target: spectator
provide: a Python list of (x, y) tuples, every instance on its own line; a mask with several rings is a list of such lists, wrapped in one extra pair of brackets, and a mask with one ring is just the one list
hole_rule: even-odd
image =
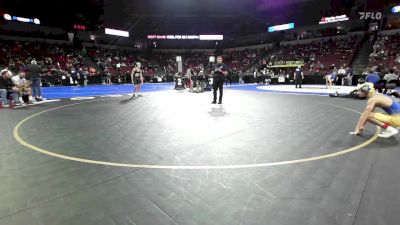
[(80, 86), (79, 83), (79, 79), (80, 77), (78, 72), (74, 66), (72, 68), (71, 66), (70, 74), (74, 86)]
[(193, 80), (192, 82), (193, 70), (190, 68), (188, 68), (186, 72), (186, 76), (188, 84), (188, 85), (190, 89), (189, 91), (192, 92), (193, 90)]
[(369, 72), (369, 73), (366, 78), (365, 82), (374, 83), (372, 84), (377, 84), (380, 79), (380, 77), (375, 70), (371, 69)]
[(352, 85), (353, 75), (353, 70), (349, 67), (347, 65), (346, 72), (346, 76), (344, 80), (344, 85), (352, 86), (350, 85)]
[(346, 74), (346, 70), (342, 67), (344, 66), (340, 67), (340, 69), (338, 71), (338, 75), (345, 75)]
[(11, 90), (12, 84), (11, 79), (10, 81), (10, 76), (11, 75), (7, 74), (11, 72), (8, 70), (2, 70), (0, 76), (0, 95), (2, 103), (2, 107), (9, 107), (8, 103), (7, 94), (8, 90)]
[(87, 80), (88, 82), (87, 76), (88, 72), (87, 71), (83, 71), (83, 68), (81, 67), (79, 67), (78, 71), (79, 79), (79, 83), (85, 85), (83, 86), (87, 86)]
[(390, 69), (389, 73), (384, 76), (383, 80), (386, 80), (386, 83), (388, 83), (392, 81), (396, 81), (398, 80), (398, 76), (394, 73), (394, 69)]
[(396, 63), (400, 63), (400, 54), (397, 54), (396, 57), (395, 61)]

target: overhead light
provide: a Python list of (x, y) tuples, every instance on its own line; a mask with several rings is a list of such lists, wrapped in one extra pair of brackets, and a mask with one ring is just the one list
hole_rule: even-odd
[(105, 33), (111, 35), (126, 37), (129, 37), (129, 32), (127, 31), (117, 30), (115, 29), (105, 28)]
[(209, 58), (209, 62), (212, 63), (216, 62), (215, 61), (215, 56), (210, 56)]
[(400, 5), (392, 7), (391, 12), (394, 13), (399, 13), (400, 11)]
[(12, 20), (12, 18), (10, 14), (4, 14), (4, 19), (7, 20)]
[(12, 21), (17, 21), (25, 23), (33, 23), (39, 25), (40, 25), (40, 20), (37, 18), (31, 19), (33, 18), (28, 18), (16, 16), (13, 16), (9, 14), (4, 14), (3, 17), (5, 20)]
[(30, 23), (28, 22), (33, 22), (33, 19), (22, 17), (13, 16), (13, 19), (18, 21), (21, 22)]

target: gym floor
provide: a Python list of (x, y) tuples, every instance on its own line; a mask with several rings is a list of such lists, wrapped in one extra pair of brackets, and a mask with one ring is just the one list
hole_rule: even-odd
[(398, 143), (399, 138), (377, 139), (378, 128), (370, 125), (362, 136), (348, 135), (354, 128), (366, 102), (361, 100), (340, 99), (314, 95), (291, 95), (265, 91), (243, 85), (226, 89), (223, 105), (211, 105), (212, 94), (170, 90), (161, 84), (160, 88), (148, 89), (142, 97), (132, 99), (121, 91), (114, 91), (122, 96), (99, 96), (89, 100), (73, 101), (68, 99), (10, 110), (2, 109), (0, 113), (1, 128), (0, 133), (0, 224), (61, 225), (83, 224), (87, 225), (158, 224), (211, 224), (334, 225), (391, 225), (400, 223), (400, 176), (398, 165), (400, 154)]

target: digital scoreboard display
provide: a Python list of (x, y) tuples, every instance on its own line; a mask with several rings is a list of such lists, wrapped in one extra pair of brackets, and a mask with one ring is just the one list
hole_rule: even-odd
[(223, 35), (156, 35), (152, 34), (154, 35), (148, 35), (147, 37), (148, 39), (167, 40), (223, 40)]
[(287, 23), (289, 24), (285, 24), (272, 26), (268, 28), (268, 32), (272, 32), (285, 30), (292, 29), (295, 27), (294, 23)]

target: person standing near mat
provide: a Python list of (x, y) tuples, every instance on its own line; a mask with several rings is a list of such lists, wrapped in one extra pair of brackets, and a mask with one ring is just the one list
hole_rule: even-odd
[(41, 74), (40, 76), (41, 71), (41, 67), (38, 65), (36, 60), (32, 60), (31, 63), (26, 66), (27, 68), (27, 76), (30, 80), (32, 84), (32, 92), (33, 98), (37, 101), (41, 101), (46, 100), (42, 98), (41, 81)]
[(194, 74), (192, 68), (188, 68), (186, 72), (186, 77), (188, 81), (187, 81), (188, 83), (190, 93), (191, 92), (193, 92), (193, 76)]
[(217, 96), (217, 91), (219, 88), (219, 100), (218, 104), (222, 104), (223, 90), (223, 86), (225, 78), (225, 77), (228, 73), (228, 70), (226, 65), (222, 63), (224, 61), (223, 60), (222, 56), (218, 56), (217, 59), (217, 64), (214, 65), (214, 69), (212, 73), (213, 75), (213, 99), (212, 104), (216, 104)]
[(295, 87), (296, 89), (299, 84), (299, 88), (301, 88), (302, 82), (303, 78), (304, 80), (304, 75), (301, 69), (301, 68), (300, 64), (295, 70), (294, 74), (295, 82)]
[[(360, 117), (357, 125), (354, 132), (350, 133), (356, 135), (363, 133), (362, 132), (365, 128), (365, 123), (369, 122), (378, 126), (384, 129), (384, 131), (377, 135), (382, 138), (388, 138), (396, 135), (399, 131), (394, 127), (400, 127), (400, 103), (398, 102), (392, 97), (378, 93), (375, 93), (375, 89), (373, 88), (372, 84), (367, 83), (360, 87), (358, 93), (359, 96), (362, 97), (366, 96), (368, 98), (368, 102), (366, 107)], [(386, 114), (374, 112), (375, 108), (380, 108), (386, 112)]]
[(228, 87), (228, 82), (229, 84), (230, 88), (232, 85), (232, 81), (233, 79), (231, 74), (228, 74), (226, 77), (226, 87)]
[(143, 71), (141, 68), (141, 63), (139, 62), (137, 62), (135, 67), (132, 69), (131, 76), (131, 80), (134, 87), (133, 97), (136, 97), (136, 93), (138, 93), (138, 97), (142, 97), (143, 96), (141, 93), (141, 86), (143, 83)]

